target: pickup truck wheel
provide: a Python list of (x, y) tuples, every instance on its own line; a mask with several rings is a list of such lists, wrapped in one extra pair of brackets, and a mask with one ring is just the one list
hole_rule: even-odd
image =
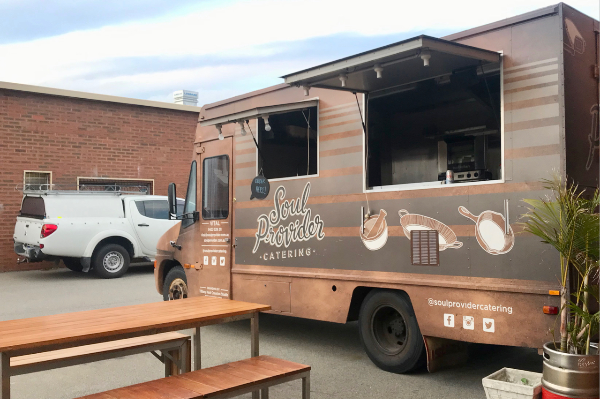
[(184, 269), (180, 266), (176, 266), (171, 269), (167, 274), (164, 281), (163, 288), (163, 297), (164, 301), (168, 301), (173, 300), (187, 298), (188, 294), (187, 280)]
[(80, 258), (62, 258), (63, 262), (65, 266), (66, 267), (72, 271), (78, 272), (82, 272), (83, 268)]
[(410, 300), (400, 293), (392, 291), (374, 290), (368, 294), (363, 303), (359, 315), (359, 332), (362, 343), (369, 358), (381, 369), (396, 373), (404, 373), (416, 369), (425, 363), (425, 346)]
[(92, 264), (94, 270), (101, 278), (114, 278), (121, 277), (128, 269), (130, 262), (129, 254), (125, 248), (117, 244), (108, 244), (98, 249), (93, 257)]

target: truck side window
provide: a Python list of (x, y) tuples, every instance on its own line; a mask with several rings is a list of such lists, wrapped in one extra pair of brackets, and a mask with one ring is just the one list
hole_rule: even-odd
[(145, 206), (144, 201), (135, 201), (136, 206), (138, 211), (140, 214), (141, 215), (146, 216)]
[(165, 200), (144, 200), (145, 212), (145, 216), (155, 219), (161, 219), (168, 220), (168, 202)]
[(186, 216), (182, 221), (182, 228), (185, 228), (195, 223), (194, 218), (192, 215), (195, 210), (196, 212), (197, 192), (196, 188), (197, 174), (197, 164), (194, 160), (191, 165), (184, 208), (184, 213)]
[(203, 162), (202, 191), (202, 216), (204, 220), (217, 219), (226, 219), (229, 214), (229, 158), (227, 155), (205, 158)]

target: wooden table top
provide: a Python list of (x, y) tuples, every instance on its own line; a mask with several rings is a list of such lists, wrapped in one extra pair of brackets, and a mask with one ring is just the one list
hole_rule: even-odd
[(222, 319), (270, 310), (270, 306), (224, 299), (205, 297), (193, 297), (174, 301), (162, 302), (61, 314), (31, 318), (0, 321), (0, 351), (15, 356), (57, 349), (170, 331), (192, 328), (202, 323), (213, 321), (217, 324)]

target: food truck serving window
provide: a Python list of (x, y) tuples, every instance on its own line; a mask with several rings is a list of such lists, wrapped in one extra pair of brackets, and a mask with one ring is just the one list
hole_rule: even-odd
[(258, 158), (258, 171), (262, 170), (266, 178), (271, 179), (313, 175), (317, 174), (317, 116), (318, 112), (317, 107), (310, 107), (301, 110), (270, 115), (266, 118), (258, 117), (258, 141), (261, 152)]
[(284, 76), (286, 83), (304, 88), (306, 94), (314, 87), (361, 93), (364, 101), (365, 129), (365, 177), (367, 189), (388, 189), (438, 185), (445, 180), (447, 171), (452, 171), (453, 183), (502, 179), (501, 57), (498, 52), (474, 47), (426, 36), (420, 36), (410, 39)]
[(446, 180), (447, 170), (451, 171), (454, 183), (473, 181), (494, 180), (501, 179), (500, 77), (499, 72), (485, 72), (477, 66), (459, 71), (454, 71), (447, 75), (401, 86), (394, 90), (371, 93), (367, 98), (368, 154), (367, 180), (369, 187), (377, 187), (416, 183), (435, 183)]
[(204, 159), (202, 170), (202, 216), (204, 220), (223, 219), (228, 218), (229, 212), (229, 157), (226, 155), (221, 155)]

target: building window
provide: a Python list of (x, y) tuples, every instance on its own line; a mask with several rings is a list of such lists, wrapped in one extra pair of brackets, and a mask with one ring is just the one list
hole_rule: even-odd
[(47, 190), (51, 189), (52, 179), (52, 172), (46, 171), (24, 171), (24, 190)]
[(262, 171), (265, 177), (269, 179), (286, 178), (318, 174), (317, 164), (318, 160), (318, 134), (317, 127), (318, 107), (309, 107), (302, 110), (269, 115), (266, 121), (264, 117), (258, 117), (258, 142), (260, 149), (258, 156), (258, 172)]
[(78, 191), (111, 191), (130, 192), (144, 194), (154, 194), (154, 181), (150, 179), (123, 179), (101, 178), (78, 177)]

